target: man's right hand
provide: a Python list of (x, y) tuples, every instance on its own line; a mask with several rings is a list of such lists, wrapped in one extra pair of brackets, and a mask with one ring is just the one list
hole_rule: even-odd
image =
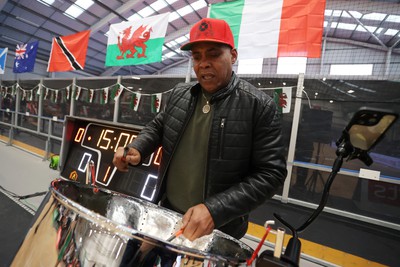
[(135, 165), (139, 164), (141, 160), (141, 156), (138, 150), (134, 149), (135, 148), (130, 148), (125, 151), (124, 152), (124, 147), (119, 147), (115, 153), (113, 159), (113, 163), (118, 170), (123, 172), (127, 172), (128, 170), (128, 164)]

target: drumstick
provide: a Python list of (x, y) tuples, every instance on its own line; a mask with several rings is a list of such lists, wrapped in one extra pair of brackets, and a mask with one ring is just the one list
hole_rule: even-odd
[(86, 167), (86, 185), (90, 184), (89, 183), (89, 177), (90, 169), (90, 165), (89, 160)]
[(252, 263), (258, 255), (258, 253), (260, 250), (265, 241), (265, 240), (271, 229), (272, 229), (270, 225), (272, 225), (276, 223), (272, 220), (269, 220), (265, 222), (264, 226), (266, 229), (266, 231), (264, 235), (259, 243), (257, 247), (254, 251), (250, 259), (247, 259), (247, 266), (251, 266)]
[(179, 236), (183, 233), (184, 229), (185, 228), (182, 228), (175, 233), (169, 238), (165, 241), (170, 242), (175, 239), (175, 238)]
[(127, 147), (124, 147), (124, 150), (123, 155), (121, 159), (121, 160), (125, 162), (126, 161), (126, 157), (129, 150), (129, 147), (125, 146)]

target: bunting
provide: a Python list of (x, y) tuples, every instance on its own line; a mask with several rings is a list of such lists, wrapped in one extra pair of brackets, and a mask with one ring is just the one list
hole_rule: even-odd
[[(49, 88), (42, 84), (39, 84), (32, 89), (23, 89), (17, 82), (11, 86), (1, 86), (0, 94), (3, 95), (10, 93), (12, 95), (16, 95), (17, 90), (21, 90), (21, 99), (31, 101), (35, 98), (34, 94), (38, 95), (43, 95), (43, 99), (46, 100), (50, 99), (52, 102), (57, 103), (60, 101), (60, 92), (61, 94), (61, 101), (64, 101), (72, 99), (79, 101), (82, 95), (82, 90), (87, 91), (84, 99), (92, 104), (98, 97), (100, 104), (108, 104), (110, 99), (116, 99), (121, 96), (121, 91), (126, 90), (132, 93), (132, 96), (129, 103), (132, 110), (137, 112), (140, 104), (145, 96), (151, 99), (151, 112), (157, 113), (160, 112), (162, 96), (168, 93), (173, 89), (168, 90), (168, 91), (156, 94), (144, 94), (137, 92), (132, 92), (131, 89), (117, 83), (108, 87), (97, 89), (86, 88), (72, 84), (62, 88), (55, 89)], [(64, 95), (61, 90), (66, 90)]]
[(100, 103), (102, 104), (106, 104), (108, 103), (109, 95), (109, 88), (107, 87), (108, 88), (103, 88), (102, 95), (102, 97), (100, 99)]
[(75, 100), (78, 100), (80, 96), (81, 92), (81, 87), (77, 86), (76, 85), (74, 92), (74, 96)]
[(151, 95), (151, 111), (154, 113), (158, 113), (160, 110), (161, 105), (162, 93), (158, 93), (160, 94), (155, 94)]
[(94, 98), (95, 92), (95, 90), (93, 89), (89, 89), (88, 98), (88, 102), (91, 103), (92, 103)]
[(131, 109), (134, 109), (132, 110), (137, 111), (138, 109), (141, 97), (141, 94), (139, 93), (133, 93), (131, 101)]

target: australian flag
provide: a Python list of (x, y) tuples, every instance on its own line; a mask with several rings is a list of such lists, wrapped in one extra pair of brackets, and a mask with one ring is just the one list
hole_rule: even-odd
[(13, 70), (14, 73), (18, 73), (31, 72), (33, 71), (35, 62), (38, 45), (38, 41), (34, 41), (26, 44), (18, 44), (16, 48), (15, 54), (15, 58)]

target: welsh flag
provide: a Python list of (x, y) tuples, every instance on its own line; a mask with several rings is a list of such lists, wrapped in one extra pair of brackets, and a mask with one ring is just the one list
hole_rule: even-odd
[(100, 100), (101, 105), (102, 104), (106, 104), (108, 103), (109, 95), (109, 88), (107, 87), (105, 88), (103, 88), (102, 93)]
[(162, 49), (168, 24), (169, 13), (157, 15), (138, 20), (119, 23), (110, 25), (110, 29), (108, 33), (108, 40), (105, 66), (120, 66), (146, 64), (156, 62), (160, 62), (162, 57)]
[(111, 93), (111, 98), (115, 100), (116, 101), (119, 97), (121, 94), (123, 90), (123, 88), (120, 84), (116, 84), (110, 89)]
[(139, 104), (141, 99), (141, 94), (139, 93), (133, 93), (133, 95), (131, 101), (131, 109), (134, 109), (132, 110), (137, 111), (138, 109)]
[(94, 98), (95, 92), (95, 90), (93, 89), (89, 89), (88, 96), (88, 102), (91, 103), (92, 103)]
[(158, 113), (160, 110), (161, 105), (162, 93), (157, 94), (151, 95), (151, 111), (154, 113)]
[(216, 3), (211, 5), (209, 12), (209, 17), (223, 19), (230, 25), (235, 39), (235, 45), (238, 50), (238, 55), (239, 59), (271, 58), (284, 57), (298, 57), (319, 58), (321, 55), (321, 48), (325, 6), (325, 0), (236, 0), (236, 1)]
[(291, 101), (292, 91), (292, 87), (282, 87), (284, 88), (279, 88), (274, 90), (274, 101), (276, 104), (280, 113), (290, 113)]

